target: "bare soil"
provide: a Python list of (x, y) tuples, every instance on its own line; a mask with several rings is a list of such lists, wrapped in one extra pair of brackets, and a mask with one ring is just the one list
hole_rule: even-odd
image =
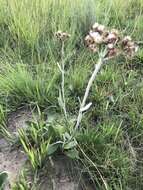
[[(16, 181), (19, 175), (21, 170), (27, 159), (27, 157), (21, 149), (16, 149), (12, 148), (10, 144), (3, 138), (1, 138), (0, 141), (0, 172), (2, 171), (6, 171), (8, 174), (8, 183), (5, 188), (7, 190), (11, 189), (11, 185)], [(24, 109), (21, 109), (9, 115), (8, 120), (8, 126), (7, 126), (9, 131), (14, 134), (17, 133), (17, 129), (20, 128), (26, 127), (26, 121), (27, 121), (31, 120), (32, 116), (32, 113)]]
[[(64, 156), (59, 155), (58, 157), (54, 158), (54, 160), (47, 162), (47, 165), (46, 165), (41, 173), (40, 178), (38, 183), (40, 187), (40, 190), (93, 190), (90, 185), (87, 185), (87, 182), (84, 188), (81, 184), (82, 179), (81, 179), (80, 175), (77, 175), (77, 172), (71, 166), (71, 162)], [(0, 172), (3, 171), (7, 171), (8, 175), (8, 182), (5, 188), (5, 190), (10, 190), (13, 183), (17, 181), (20, 173), (27, 160), (27, 157), (21, 149), (13, 149), (10, 145), (4, 138), (0, 138)], [(27, 127), (27, 121), (31, 121), (33, 117), (32, 113), (28, 110), (24, 109), (21, 109), (9, 115), (8, 120), (8, 128), (11, 133), (16, 134), (18, 128), (23, 128)]]

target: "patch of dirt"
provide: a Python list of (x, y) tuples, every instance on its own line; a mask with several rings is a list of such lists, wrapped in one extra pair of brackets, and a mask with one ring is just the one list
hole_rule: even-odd
[[(21, 170), (27, 159), (27, 156), (19, 149), (12, 149), (12, 148), (8, 142), (3, 138), (1, 138), (0, 141), (0, 172), (2, 171), (6, 171), (8, 174), (8, 181), (10, 183), (6, 185), (5, 190), (9, 190), (11, 186), (16, 180)], [(26, 122), (31, 120), (32, 118), (32, 113), (27, 110), (23, 109), (22, 109), (10, 114), (8, 118), (8, 130), (12, 133), (16, 133), (18, 128), (21, 128), (26, 127)]]
[[(95, 188), (91, 188), (91, 184), (89, 186), (87, 182), (86, 183), (78, 173), (76, 169), (74, 169), (72, 162), (66, 157), (62, 155), (58, 155), (57, 157), (50, 161), (47, 161), (47, 164), (44, 165), (44, 169), (40, 172), (40, 178), (38, 184), (40, 184), (40, 186), (39, 190), (95, 190)], [(5, 190), (9, 190), (11, 189), (11, 185), (18, 180), (18, 177), (21, 171), (27, 160), (27, 156), (20, 150), (22, 149), (12, 149), (12, 148), (8, 142), (3, 138), (1, 138), (0, 141), (0, 172), (5, 170), (8, 174), (8, 182), (6, 185)], [(10, 132), (14, 134), (17, 133), (17, 129), (19, 128), (23, 128), (27, 127), (27, 121), (29, 121), (33, 120), (33, 116), (35, 118), (32, 113), (28, 110), (24, 109), (20, 109), (20, 110), (10, 114), (8, 118), (8, 128)], [(87, 184), (85, 185), (83, 187), (83, 184)], [(38, 190), (38, 185), (37, 188)]]
[(11, 132), (15, 133), (20, 128), (26, 128), (27, 126), (26, 122), (29, 121), (31, 121), (32, 120), (34, 116), (31, 111), (28, 110), (28, 109), (22, 108), (24, 109), (17, 110), (17, 111), (10, 114), (9, 113), (8, 120), (8, 128)]
[(11, 185), (15, 182), (17, 178), (20, 173), (21, 169), (25, 163), (27, 159), (27, 158), (23, 152), (19, 150), (12, 150), (11, 152), (10, 148), (6, 148), (8, 149), (2, 152), (0, 152), (0, 171), (6, 171), (8, 174), (8, 180), (9, 184), (7, 184), (6, 189), (7, 190), (9, 190)]
[[(39, 189), (42, 190), (94, 190), (88, 182), (85, 185), (85, 180), (83, 183), (83, 179), (81, 174), (79, 174), (73, 162), (66, 157), (62, 155), (59, 155), (50, 162), (47, 164), (47, 168), (44, 168), (42, 172), (42, 175), (40, 181), (41, 185)], [(48, 177), (45, 177), (46, 176)]]

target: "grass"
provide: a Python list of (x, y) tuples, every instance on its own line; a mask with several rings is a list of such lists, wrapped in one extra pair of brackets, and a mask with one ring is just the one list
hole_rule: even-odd
[[(139, 190), (143, 188), (142, 174), (143, 168), (142, 164), (143, 122), (143, 83), (142, 79), (143, 69), (143, 51), (142, 46), (143, 32), (142, 34), (143, 27), (142, 23), (143, 17), (143, 0), (88, 0), (74, 0), (71, 5), (71, 1), (67, 0), (58, 1), (54, 0), (22, 0), (0, 1), (0, 123), (2, 129), (6, 129), (7, 118), (6, 115), (22, 105), (34, 106), (38, 106), (40, 111), (47, 115), (51, 113), (54, 122), (47, 124), (44, 117), (44, 123), (30, 124), (28, 131), (19, 131), (19, 142), (25, 151), (35, 172), (44, 167), (45, 161), (49, 157), (48, 148), (57, 143), (54, 147), (51, 156), (59, 151), (79, 161), (82, 165), (83, 172), (86, 177), (86, 174), (97, 189), (113, 189), (117, 190), (128, 189), (134, 189)], [(78, 112), (79, 105), (79, 101), (83, 96), (88, 79), (91, 74), (91, 69), (97, 60), (97, 56), (89, 52), (84, 45), (84, 38), (91, 26), (96, 21), (111, 27), (115, 27), (127, 34), (131, 35), (140, 45), (140, 49), (134, 60), (128, 60), (121, 58), (112, 61), (103, 68), (92, 87), (88, 100), (93, 102), (92, 108), (84, 115), (82, 123), (82, 128), (75, 136), (76, 142), (72, 139), (73, 125), (74, 119)], [(59, 91), (61, 80), (61, 74), (56, 63), (61, 61), (61, 47), (59, 42), (55, 39), (54, 33), (59, 30), (66, 31), (71, 34), (71, 37), (65, 46), (65, 55), (64, 59), (65, 67), (65, 97), (68, 115), (70, 116), (71, 122), (67, 127), (61, 108), (58, 103)], [(19, 189), (21, 183), (25, 183), (21, 189), (27, 189), (25, 179), (24, 182), (20, 182), (12, 189)], [(4, 136), (7, 136), (7, 130), (1, 130)], [(48, 129), (52, 129), (52, 135), (49, 136)]]

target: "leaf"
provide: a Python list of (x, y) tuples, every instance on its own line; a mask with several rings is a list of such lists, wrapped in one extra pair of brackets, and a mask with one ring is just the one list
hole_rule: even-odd
[(65, 152), (65, 154), (69, 157), (73, 159), (79, 159), (79, 153), (76, 149), (72, 149)]
[(63, 102), (61, 90), (59, 90), (59, 94), (58, 101), (60, 107), (63, 108)]
[(48, 121), (46, 122), (51, 123), (56, 119), (56, 114), (48, 114)]
[(0, 190), (3, 190), (5, 184), (8, 177), (8, 174), (4, 171), (5, 172), (1, 172), (0, 175)]
[(74, 141), (70, 141), (72, 142), (67, 143), (64, 145), (64, 149), (68, 149), (66, 150), (71, 149), (75, 147), (76, 147), (77, 143), (75, 140)]
[(57, 151), (57, 150), (60, 145), (61, 144), (50, 144), (48, 148), (48, 155), (50, 155)]
[(63, 136), (64, 136), (64, 138), (69, 140), (70, 138), (71, 140), (71, 137), (69, 133), (65, 132)]
[(58, 124), (53, 127), (56, 133), (59, 133), (57, 134), (61, 136), (65, 133), (66, 129), (65, 126)]
[(81, 112), (83, 112), (87, 110), (91, 107), (92, 103), (91, 101), (90, 103), (89, 103), (84, 107), (81, 109)]

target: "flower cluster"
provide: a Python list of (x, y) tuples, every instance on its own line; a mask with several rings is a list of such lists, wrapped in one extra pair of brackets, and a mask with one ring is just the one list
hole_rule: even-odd
[(89, 33), (85, 38), (85, 42), (87, 46), (91, 51), (95, 53), (99, 51), (100, 48), (104, 46), (107, 50), (107, 52), (105, 56), (105, 58), (111, 58), (116, 56), (122, 53), (126, 53), (126, 55), (131, 56), (133, 56), (138, 49), (137, 45), (132, 41), (131, 37), (127, 36), (123, 38), (121, 36), (118, 30), (114, 29), (110, 30), (110, 31), (103, 25), (101, 25), (97, 23), (95, 23), (92, 27), (92, 28), (89, 32)]
[(133, 42), (130, 36), (125, 36), (127, 37), (124, 37), (122, 41), (122, 45), (124, 52), (130, 56), (133, 56), (135, 52), (136, 53), (138, 51), (138, 47), (135, 43), (134, 40)]
[(63, 41), (67, 40), (70, 36), (71, 35), (66, 32), (58, 31), (55, 33), (56, 38), (61, 41)]

